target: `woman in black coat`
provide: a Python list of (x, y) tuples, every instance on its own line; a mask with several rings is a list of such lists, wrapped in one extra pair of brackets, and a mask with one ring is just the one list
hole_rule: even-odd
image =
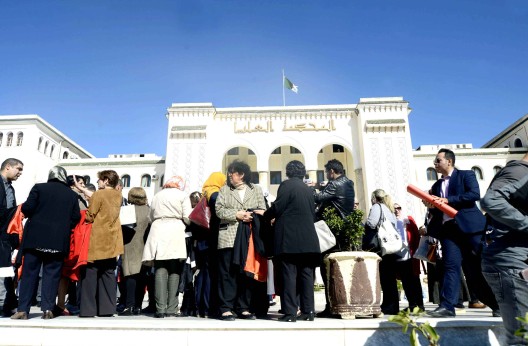
[(31, 190), (27, 200), (22, 206), (21, 210), (28, 219), (25, 225), (21, 249), (24, 258), (19, 297), (18, 312), (10, 318), (15, 319), (27, 319), (31, 305), (31, 300), (38, 286), (39, 272), (42, 265), (42, 275), (41, 308), (43, 312), (42, 319), (50, 319), (54, 317), (53, 312), (64, 259), (69, 252), (71, 231), (80, 220), (80, 212), (77, 194), (71, 190), (67, 183), (67, 175), (65, 169), (59, 166), (55, 166), (50, 169), (47, 183), (37, 184)]
[[(288, 163), (286, 167), (286, 174), (289, 179), (280, 184), (277, 197), (271, 208), (263, 214), (266, 219), (275, 219), (274, 252), (279, 265), (283, 283), (283, 293), (281, 297), (281, 307), (284, 314), (278, 321), (293, 322), (297, 320), (314, 320), (314, 269), (318, 264), (320, 253), (319, 243), (314, 225), (315, 211), (315, 204), (312, 189), (302, 181), (306, 173), (305, 166), (299, 161), (295, 160)], [(301, 315), (297, 317), (297, 311), (300, 302)]]

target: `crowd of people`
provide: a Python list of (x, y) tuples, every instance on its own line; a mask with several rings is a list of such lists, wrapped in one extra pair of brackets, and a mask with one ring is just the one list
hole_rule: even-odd
[[(149, 203), (144, 189), (134, 186), (124, 199), (119, 175), (111, 169), (98, 172), (98, 188), (85, 185), (82, 176), (68, 176), (64, 168), (57, 166), (50, 169), (47, 183), (35, 184), (24, 203), (17, 206), (13, 184), (23, 172), (23, 162), (10, 157), (0, 167), (0, 302), (3, 314), (14, 319), (27, 319), (38, 290), (43, 320), (77, 312), (80, 317), (151, 314), (157, 318), (184, 316), (214, 317), (226, 321), (267, 317), (269, 303), (267, 282), (270, 259), (274, 269), (274, 290), (281, 298), (282, 322), (294, 322), (300, 320), (313, 321), (315, 317), (333, 317), (327, 293), (325, 309), (316, 315), (314, 301), (314, 272), (320, 266), (323, 282), (328, 288), (328, 277), (322, 261), (327, 254), (341, 250), (346, 239), (336, 238), (336, 246), (322, 253), (314, 224), (328, 208), (334, 208), (340, 218), (345, 218), (358, 208), (353, 181), (346, 177), (342, 163), (334, 159), (325, 164), (327, 183), (323, 187), (304, 180), (306, 173), (304, 164), (294, 159), (284, 167), (288, 178), (280, 184), (275, 201), (269, 204), (261, 187), (252, 182), (249, 164), (236, 160), (227, 166), (227, 176), (219, 172), (212, 173), (204, 184), (201, 192), (185, 193), (185, 180), (177, 175), (169, 179)], [(494, 316), (502, 316), (510, 340), (520, 342), (513, 334), (520, 324), (515, 318), (527, 312), (528, 244), (523, 233), (527, 227), (528, 155), (521, 160), (510, 162), (494, 179), (482, 201), (477, 180), (472, 171), (458, 170), (455, 166), (455, 155), (450, 149), (440, 149), (434, 160), (435, 170), (443, 176), (428, 190), (434, 202), (424, 202), (429, 214), (421, 228), (382, 188), (372, 192), (370, 210), (364, 224), (363, 249), (382, 255), (379, 271), (383, 300), (380, 308), (384, 314), (397, 314), (400, 310), (397, 280), (400, 279), (411, 310), (425, 311), (420, 274), (423, 267), (414, 256), (421, 238), (426, 236), (438, 242), (438, 260), (435, 270), (440, 288), (437, 295), (438, 308), (427, 313), (431, 318), (453, 317), (461, 304), (461, 285), (467, 283), (471, 294), (470, 307), (490, 307)], [(408, 250), (397, 254), (383, 254), (376, 235), (381, 222), (390, 220)], [(191, 222), (190, 214), (203, 198), (212, 214), (206, 228)], [(135, 224), (121, 225), (120, 213), (125, 205), (133, 206), (136, 218)], [(452, 218), (441, 206), (446, 204), (458, 212)], [(144, 292), (148, 292), (148, 306), (143, 308)], [(479, 199), (485, 215), (477, 206)]]

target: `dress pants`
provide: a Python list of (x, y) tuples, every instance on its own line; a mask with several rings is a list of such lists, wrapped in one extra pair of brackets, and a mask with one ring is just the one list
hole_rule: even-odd
[(211, 249), (207, 249), (201, 250), (196, 249), (195, 251), (196, 263), (199, 270), (200, 270), (195, 280), (195, 300), (198, 311), (201, 316), (208, 315), (210, 305), (209, 305), (211, 294), (211, 285), (210, 262), (209, 254)]
[(141, 272), (133, 275), (125, 276), (125, 280), (126, 292), (127, 292), (125, 306), (127, 308), (141, 308), (145, 291), (145, 287), (146, 283), (145, 276), (146, 276), (142, 268)]
[(314, 270), (315, 266), (306, 261), (306, 254), (284, 254), (279, 256), (283, 285), (283, 289), (281, 299), (281, 308), (284, 314), (289, 315), (296, 315), (300, 304), (301, 313), (306, 313), (315, 312), (314, 299)]
[(494, 295), (489, 286), (484, 278), (480, 264), (480, 257), (473, 253), (473, 244), (483, 236), (479, 234), (468, 235), (462, 232), (453, 219), (443, 224), (441, 232), (440, 240), (442, 248), (442, 259), (444, 263), (444, 274), (440, 300), (440, 306), (450, 311), (455, 312), (454, 308), (459, 299), (461, 283), (462, 267), (462, 259), (466, 262), (467, 268), (466, 279), (472, 282), (474, 287), (479, 288), (475, 293), (480, 301), (488, 306), (493, 310), (497, 310), (499, 307)]
[(93, 262), (89, 262), (81, 272), (81, 286), (80, 309), (80, 317), (105, 316), (109, 316), (116, 313), (116, 305), (117, 285), (115, 276), (116, 260), (114, 257), (109, 259), (97, 260)]
[(250, 288), (252, 279), (241, 273), (240, 268), (232, 264), (233, 252), (233, 248), (218, 249), (218, 285), (219, 305), (220, 313), (234, 311), (237, 313), (241, 313), (249, 310), (251, 298), (251, 292)]
[(64, 253), (49, 253), (31, 249), (32, 250), (24, 250), (24, 258), (22, 274), (20, 284), (18, 311), (29, 313), (33, 297), (37, 289), (39, 280), (39, 274), (42, 266), (42, 280), (41, 303), (41, 311), (52, 311), (54, 310), (61, 274), (64, 258)]
[(397, 314), (399, 311), (399, 294), (397, 286), (397, 275), (399, 275), (411, 311), (416, 307), (424, 308), (422, 290), (419, 276), (413, 273), (413, 268), (412, 259), (402, 261), (398, 261), (397, 255), (385, 255), (379, 264), (381, 288), (383, 292), (383, 300), (381, 305), (381, 309), (384, 314)]
[(183, 262), (178, 259), (171, 260), (154, 260), (155, 272), (155, 291), (156, 309), (158, 313), (175, 314), (177, 311), (179, 301), (178, 300), (178, 288), (183, 267)]

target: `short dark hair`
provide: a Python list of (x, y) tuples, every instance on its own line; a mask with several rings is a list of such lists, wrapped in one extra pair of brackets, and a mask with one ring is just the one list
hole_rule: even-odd
[(113, 188), (117, 186), (119, 179), (119, 177), (117, 173), (113, 170), (104, 170), (99, 172), (98, 173), (98, 178), (103, 181), (107, 179), (108, 179), (108, 185)]
[(202, 197), (202, 196), (201, 192), (197, 191), (193, 191), (189, 196), (191, 202), (198, 203)]
[(5, 169), (7, 165), (12, 166), (12, 167), (18, 165), (23, 165), (22, 161), (19, 160), (15, 158), (9, 158), (5, 160), (1, 163), (0, 170), (1, 171)]
[[(70, 187), (74, 185), (74, 182), (73, 175), (68, 175), (67, 178), (68, 186), (70, 186)], [(84, 176), (76, 175), (75, 174), (75, 178), (79, 183), (79, 180), (83, 180), (81, 181), (85, 182), (85, 180)]]
[[(229, 165), (227, 169), (228, 174), (236, 172), (237, 173), (242, 174), (244, 175), (243, 179), (244, 183), (251, 187), (252, 186), (251, 181), (251, 170), (248, 164), (242, 161), (236, 160), (229, 164)], [(233, 188), (235, 186), (232, 186), (229, 179), (228, 178), (227, 183), (229, 187)]]
[(445, 160), (446, 159), (451, 160), (454, 167), (455, 163), (455, 155), (453, 151), (449, 149), (445, 148), (441, 148), (438, 152), (438, 154), (440, 153), (444, 153)]
[(298, 178), (303, 179), (306, 174), (306, 170), (304, 164), (298, 160), (294, 160), (289, 162), (286, 166), (286, 176), (289, 178)]
[(88, 183), (90, 184), (86, 184), (85, 188), (89, 190), (90, 191), (95, 192), (97, 190), (94, 184)]
[(333, 160), (329, 160), (325, 166), (324, 165), (326, 171), (330, 171), (331, 168), (336, 174), (344, 174), (344, 169), (343, 165), (340, 161), (336, 159), (331, 159)]

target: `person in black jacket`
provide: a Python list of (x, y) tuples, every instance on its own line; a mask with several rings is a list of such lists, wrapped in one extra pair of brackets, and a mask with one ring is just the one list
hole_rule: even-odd
[[(317, 218), (321, 221), (325, 209), (331, 207), (335, 208), (340, 217), (344, 218), (352, 213), (354, 209), (355, 198), (354, 183), (344, 175), (344, 168), (341, 162), (335, 159), (331, 159), (325, 166), (326, 175), (329, 182), (318, 194), (314, 189), (314, 197), (315, 201), (318, 205), (317, 210)], [(320, 266), (321, 274), (325, 287), (328, 287), (326, 268), (323, 260), (324, 256), (330, 253), (338, 251), (344, 246), (345, 240), (336, 235), (336, 246), (324, 252), (321, 258)], [(326, 304), (325, 309), (317, 314), (318, 317), (331, 317), (329, 307), (328, 294), (326, 294)]]
[[(296, 160), (287, 163), (286, 170), (287, 180), (281, 183), (278, 190), (277, 198), (270, 208), (263, 214), (266, 219), (275, 219), (275, 229), (273, 253), (278, 260), (283, 283), (283, 290), (281, 298), (281, 308), (284, 314), (278, 321), (293, 322), (297, 320), (304, 320), (313, 321), (315, 316), (314, 295), (314, 269), (319, 264), (320, 252), (319, 243), (314, 225), (315, 211), (315, 205), (312, 190), (302, 181), (306, 173), (304, 164)], [(301, 315), (297, 316), (298, 303), (300, 303)]]
[(12, 234), (8, 235), (6, 231), (9, 223), (16, 210), (17, 205), (15, 195), (15, 191), (11, 183), (17, 180), (23, 172), (23, 164), (20, 160), (13, 158), (8, 158), (1, 163), (0, 170), (0, 268), (5, 269), (9, 276), (4, 276), (0, 277), (0, 304), (3, 316), (8, 317), (12, 315), (12, 310), (16, 308), (17, 300), (14, 288), (14, 273), (12, 269), (11, 259), (12, 251), (19, 246), (19, 238), (18, 234)]
[(55, 305), (64, 257), (69, 253), (71, 231), (80, 220), (80, 212), (77, 194), (68, 187), (66, 170), (59, 166), (54, 166), (49, 172), (47, 183), (36, 184), (31, 190), (27, 200), (22, 206), (22, 211), (28, 219), (25, 226), (21, 249), (24, 259), (20, 286), (18, 312), (10, 318), (15, 319), (27, 319), (31, 305), (31, 300), (38, 285), (39, 272), (42, 265), (42, 278), (41, 307), (43, 319), (50, 319), (54, 318), (53, 310)]

